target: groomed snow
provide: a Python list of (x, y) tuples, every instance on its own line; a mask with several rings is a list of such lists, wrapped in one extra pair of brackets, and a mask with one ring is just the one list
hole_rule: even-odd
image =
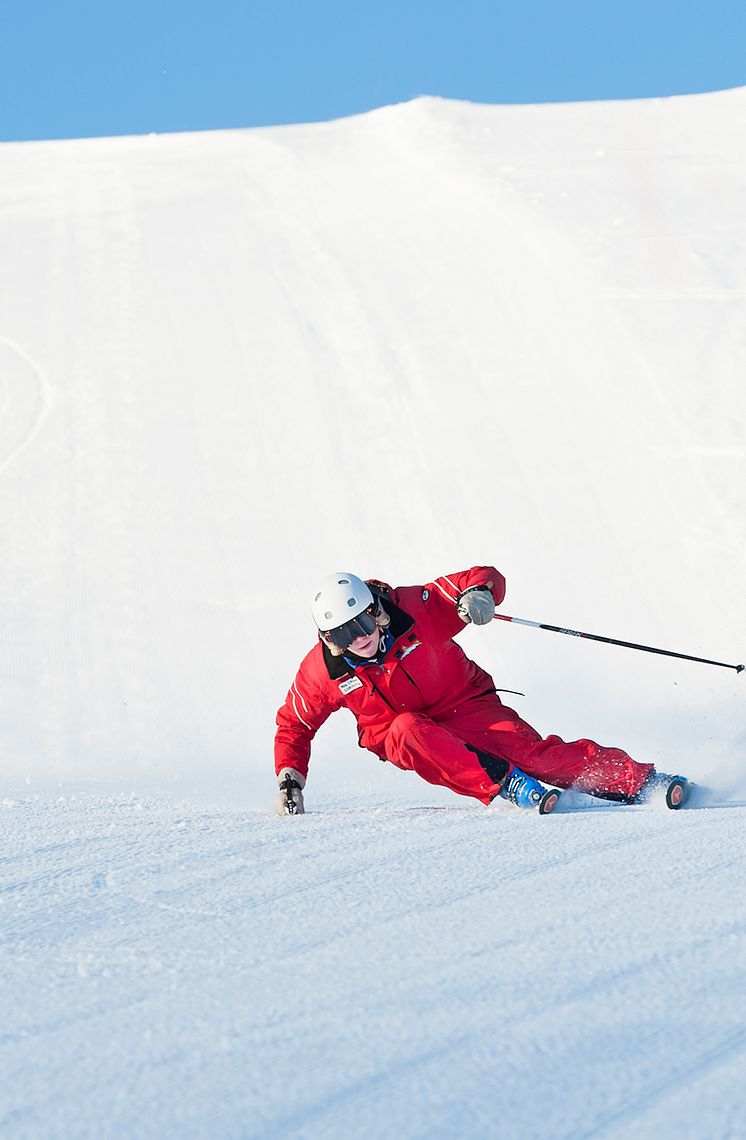
[(719, 94), (642, 102), (503, 108), (424, 99), (341, 122), (270, 130), (0, 146), (0, 763), (0, 1134), (5, 1137), (268, 1137), (735, 1138), (746, 1134), (744, 826), (745, 680), (733, 672), (498, 623), (461, 640), (540, 731), (595, 738), (698, 781), (694, 811), (618, 807), (570, 795), (568, 810), (543, 819), (502, 805), (488, 810), (397, 772), (357, 749), (351, 718), (340, 713), (317, 736), (304, 818), (271, 815), (273, 716), (312, 637), (307, 598), (315, 578), (338, 566), (405, 584), (480, 562), (496, 563), (508, 577), (506, 613), (735, 663), (746, 657), (746, 214), (746, 88)]

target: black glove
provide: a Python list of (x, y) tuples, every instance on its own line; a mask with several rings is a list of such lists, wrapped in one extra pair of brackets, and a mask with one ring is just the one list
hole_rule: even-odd
[(283, 768), (278, 775), (279, 790), (274, 800), (274, 807), (277, 814), (282, 815), (304, 814), (304, 803), (302, 791), (305, 784), (305, 778), (297, 770), (290, 768)]

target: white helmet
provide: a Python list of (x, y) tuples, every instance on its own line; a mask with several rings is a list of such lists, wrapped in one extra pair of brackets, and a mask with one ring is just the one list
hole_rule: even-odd
[(322, 632), (333, 630), (361, 614), (373, 604), (375, 600), (371, 591), (364, 581), (355, 575), (347, 572), (335, 572), (322, 579), (313, 595), (311, 604), (312, 614), (317, 627)]

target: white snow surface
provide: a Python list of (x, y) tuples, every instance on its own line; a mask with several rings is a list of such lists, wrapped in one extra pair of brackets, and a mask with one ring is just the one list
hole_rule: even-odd
[(316, 738), (303, 818), (272, 815), (274, 714), (313, 635), (307, 599), (317, 577), (339, 567), (402, 585), (485, 562), (507, 575), (507, 613), (737, 664), (746, 656), (746, 88), (709, 95), (635, 102), (525, 107), (480, 106), (427, 98), (339, 122), (272, 129), (0, 146), (0, 1013), (0, 1134), (3, 1140), (100, 1137), (740, 1138), (746, 1136), (746, 909), (744, 879), (746, 680), (735, 672), (500, 623), (463, 632), (462, 643), (539, 731), (594, 738), (697, 780), (693, 810), (623, 807), (569, 793), (551, 817), (459, 799), (360, 752), (349, 715), (334, 716)]

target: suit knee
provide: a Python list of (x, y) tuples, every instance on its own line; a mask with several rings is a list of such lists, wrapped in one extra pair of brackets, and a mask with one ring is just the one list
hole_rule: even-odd
[(406, 745), (411, 743), (419, 728), (424, 724), (429, 722), (427, 718), (413, 712), (404, 712), (398, 714), (392, 722), (387, 732), (385, 748), (387, 758), (396, 763)]
[(388, 731), (388, 736), (396, 741), (410, 735), (415, 728), (423, 721), (428, 720), (418, 714), (410, 712), (404, 712), (398, 714), (393, 720)]

